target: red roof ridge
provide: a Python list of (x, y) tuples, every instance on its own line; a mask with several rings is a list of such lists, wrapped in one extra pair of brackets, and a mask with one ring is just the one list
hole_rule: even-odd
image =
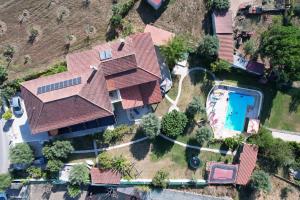
[(90, 100), (83, 96), (78, 94), (77, 96), (81, 97), (82, 98), (96, 106), (112, 114), (114, 114), (114, 113), (103, 107), (101, 107), (91, 100)]

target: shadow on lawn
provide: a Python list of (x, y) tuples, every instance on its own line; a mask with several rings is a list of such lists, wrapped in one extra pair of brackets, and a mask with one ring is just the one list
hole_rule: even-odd
[(152, 158), (158, 160), (162, 158), (165, 155), (170, 152), (175, 143), (168, 141), (165, 139), (161, 137), (156, 137), (152, 142), (152, 147), (151, 151), (152, 155)]
[[(146, 157), (150, 150), (150, 144), (151, 144), (148, 139), (147, 141), (144, 141), (144, 142), (131, 145), (130, 146), (130, 152), (131, 152), (133, 157), (137, 160), (142, 160)], [(145, 136), (142, 130), (139, 128), (136, 133), (134, 137), (133, 136), (132, 141), (134, 141), (143, 137), (145, 137)]]
[(288, 91), (288, 94), (291, 95), (291, 101), (289, 105), (289, 112), (296, 112), (300, 104), (300, 89), (290, 89), (292, 90)]

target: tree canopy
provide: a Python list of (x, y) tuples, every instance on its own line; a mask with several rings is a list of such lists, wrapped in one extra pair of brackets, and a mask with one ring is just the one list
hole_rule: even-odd
[(186, 113), (187, 117), (190, 118), (194, 118), (195, 115), (200, 112), (204, 112), (205, 110), (205, 109), (202, 102), (200, 97), (199, 96), (197, 97), (193, 97), (192, 101), (189, 103), (185, 113)]
[(159, 172), (158, 170), (152, 180), (152, 183), (154, 187), (165, 188), (168, 186), (169, 178), (169, 174), (168, 172), (163, 170), (159, 170)]
[(225, 60), (219, 59), (215, 61), (216, 62), (211, 63), (211, 69), (212, 71), (217, 73), (220, 72), (230, 72), (231, 70), (231, 64)]
[(80, 185), (85, 184), (89, 182), (89, 171), (86, 165), (82, 164), (79, 164), (75, 165), (71, 168), (69, 176), (69, 182), (73, 185)]
[(151, 113), (147, 115), (145, 115), (142, 119), (141, 126), (143, 130), (144, 133), (151, 139), (152, 139), (159, 135), (160, 134), (161, 124), (159, 118), (152, 113)]
[(203, 142), (209, 142), (212, 138), (213, 137), (211, 129), (207, 127), (202, 127), (196, 131), (196, 137), (197, 143), (198, 141), (201, 145), (205, 143)]
[(164, 115), (162, 119), (162, 130), (165, 135), (172, 137), (176, 137), (183, 133), (184, 130), (188, 121), (188, 120), (185, 114), (181, 112), (174, 110)]
[(11, 176), (8, 174), (0, 174), (0, 192), (2, 192), (6, 190), (6, 189), (10, 187), (11, 183)]
[(8, 74), (6, 68), (4, 66), (0, 65), (0, 85), (2, 85), (7, 79)]
[(207, 0), (207, 6), (211, 9), (222, 11), (223, 10), (228, 10), (230, 6), (230, 1), (228, 0)]
[(11, 163), (14, 164), (28, 164), (28, 165), (32, 163), (34, 159), (33, 151), (27, 143), (19, 143), (14, 146), (15, 147), (10, 148), (10, 153), (9, 151), (10, 159)]
[(279, 76), (279, 80), (286, 82), (296, 80), (300, 80), (300, 28), (295, 26), (288, 26), (274, 25), (262, 34), (261, 42), (260, 47), (260, 52), (262, 57), (266, 57), (270, 59), (270, 63), (273, 71)]
[(271, 184), (269, 175), (265, 172), (261, 170), (256, 170), (258, 171), (254, 171), (251, 177), (250, 183), (250, 187), (253, 189), (258, 191), (269, 192), (271, 191)]
[(46, 145), (47, 146), (43, 147), (43, 155), (49, 160), (53, 160), (57, 159), (61, 160), (62, 159), (66, 159), (70, 153), (74, 151), (74, 149), (70, 141), (62, 141), (58, 140), (54, 142)]
[(198, 49), (198, 53), (206, 57), (212, 57), (217, 55), (218, 54), (219, 46), (219, 41), (217, 37), (216, 36), (206, 35), (202, 40), (199, 45)]
[(62, 161), (58, 160), (48, 160), (46, 168), (49, 172), (55, 173), (59, 172), (59, 171), (63, 166), (64, 165)]

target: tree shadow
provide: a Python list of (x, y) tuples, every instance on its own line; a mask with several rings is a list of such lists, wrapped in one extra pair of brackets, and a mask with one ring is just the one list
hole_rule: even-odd
[(161, 137), (157, 137), (152, 141), (152, 145), (151, 152), (156, 159), (160, 159), (171, 150), (174, 145), (174, 143), (167, 140)]
[[(131, 152), (133, 157), (137, 160), (143, 160), (148, 154), (150, 150), (150, 146), (151, 144), (149, 140), (147, 140), (142, 142), (130, 145), (130, 152)], [(145, 136), (143, 132), (139, 127), (135, 135), (132, 139), (132, 141), (134, 141), (141, 138)]]
[(292, 90), (288, 91), (289, 92), (287, 93), (291, 95), (291, 101), (289, 105), (289, 110), (290, 114), (292, 112), (296, 112), (298, 108), (298, 107), (300, 104), (300, 89), (290, 89)]
[[(185, 151), (185, 157), (186, 161), (188, 164), (188, 169), (193, 170), (191, 171), (195, 171), (198, 169), (193, 168), (190, 164), (190, 159), (191, 161), (192, 157), (199, 157), (200, 151), (201, 150), (190, 148), (186, 148)], [(202, 145), (199, 144), (195, 138), (190, 138), (187, 143), (189, 145), (201, 147)], [(201, 166), (204, 163), (200, 163)]]
[(147, 2), (148, 1), (141, 1), (137, 9), (136, 10), (141, 18), (144, 24), (146, 24), (155, 23), (160, 17), (168, 7), (170, 0), (165, 0), (162, 5), (158, 10), (156, 10), (150, 6)]
[(3, 127), (3, 131), (5, 132), (9, 131), (9, 130), (11, 127), (14, 121), (14, 119), (10, 119), (6, 121)]
[[(223, 142), (220, 147), (219, 149), (220, 151), (224, 151), (228, 152), (229, 150), (229, 149), (225, 144), (224, 142)], [(226, 153), (221, 153), (222, 156), (226, 156)]]
[(239, 186), (237, 189), (239, 197), (239, 199), (245, 200), (249, 200), (253, 199), (250, 197), (253, 195), (251, 195), (254, 191), (248, 186)]

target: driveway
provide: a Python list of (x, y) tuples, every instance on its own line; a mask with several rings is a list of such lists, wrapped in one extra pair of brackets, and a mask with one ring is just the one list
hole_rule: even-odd
[(6, 173), (8, 172), (9, 162), (9, 142), (8, 133), (3, 131), (4, 124), (3, 120), (0, 120), (1, 129), (0, 130), (0, 164), (0, 173)]

